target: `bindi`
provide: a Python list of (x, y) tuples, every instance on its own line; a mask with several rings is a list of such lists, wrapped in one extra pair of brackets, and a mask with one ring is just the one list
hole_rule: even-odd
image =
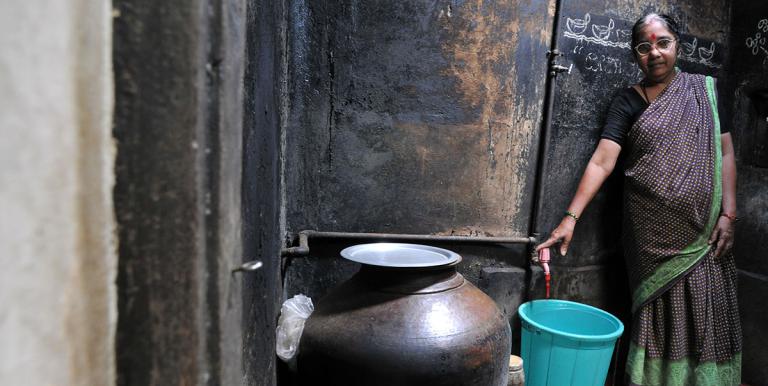
[(655, 33), (652, 33), (650, 37), (652, 42), (655, 42), (656, 41), (656, 37)]

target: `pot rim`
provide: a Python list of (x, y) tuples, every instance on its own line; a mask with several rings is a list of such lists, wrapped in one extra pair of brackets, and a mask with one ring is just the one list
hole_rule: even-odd
[(462, 259), (458, 253), (442, 248), (427, 245), (403, 243), (379, 242), (375, 243), (360, 244), (348, 247), (341, 251), (341, 256), (348, 260), (365, 265), (385, 268), (404, 269), (417, 269), (444, 268), (457, 265)]

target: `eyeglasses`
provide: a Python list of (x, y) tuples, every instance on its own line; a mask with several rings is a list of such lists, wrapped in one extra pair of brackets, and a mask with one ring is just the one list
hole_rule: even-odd
[(639, 56), (645, 56), (649, 54), (654, 46), (661, 51), (666, 51), (672, 48), (675, 41), (674, 39), (668, 39), (659, 39), (656, 43), (644, 42), (639, 44), (634, 47), (635, 50)]

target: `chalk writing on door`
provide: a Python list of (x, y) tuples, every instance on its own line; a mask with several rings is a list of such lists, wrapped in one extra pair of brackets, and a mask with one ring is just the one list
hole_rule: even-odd
[(763, 55), (763, 65), (766, 65), (768, 62), (768, 49), (766, 49), (766, 38), (768, 35), (768, 19), (761, 19), (757, 24), (757, 30), (754, 35), (746, 38), (746, 46), (751, 49), (752, 56)]
[(607, 24), (590, 23), (592, 16), (587, 12), (582, 19), (573, 18), (567, 18), (566, 23), (566, 29), (563, 34), (567, 38), (588, 42), (608, 47), (616, 47), (629, 49), (629, 41), (631, 37), (631, 31), (623, 29), (615, 29), (615, 23), (613, 19), (609, 18)]
[[(563, 37), (577, 41), (571, 53), (577, 56), (581, 56), (580, 60), (584, 62), (586, 70), (611, 74), (635, 73), (637, 66), (625, 64), (631, 56), (631, 22), (619, 19), (585, 13), (583, 17), (567, 17)], [(715, 42), (705, 41), (699, 38), (685, 35), (680, 38), (681, 47), (679, 58), (681, 60), (719, 70), (722, 66), (714, 61), (715, 56), (718, 46)], [(768, 26), (768, 20), (760, 26)]]

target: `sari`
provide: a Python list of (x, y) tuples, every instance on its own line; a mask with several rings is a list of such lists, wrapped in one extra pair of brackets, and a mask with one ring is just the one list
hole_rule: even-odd
[(632, 296), (633, 328), (626, 371), (631, 385), (739, 385), (741, 370), (741, 335), (735, 287), (736, 269), (730, 252), (718, 258), (714, 258), (714, 249), (707, 242), (719, 217), (722, 197), (721, 153), (720, 132), (714, 81), (711, 77), (678, 72), (674, 79), (647, 108), (628, 132), (624, 198), (624, 248)]

